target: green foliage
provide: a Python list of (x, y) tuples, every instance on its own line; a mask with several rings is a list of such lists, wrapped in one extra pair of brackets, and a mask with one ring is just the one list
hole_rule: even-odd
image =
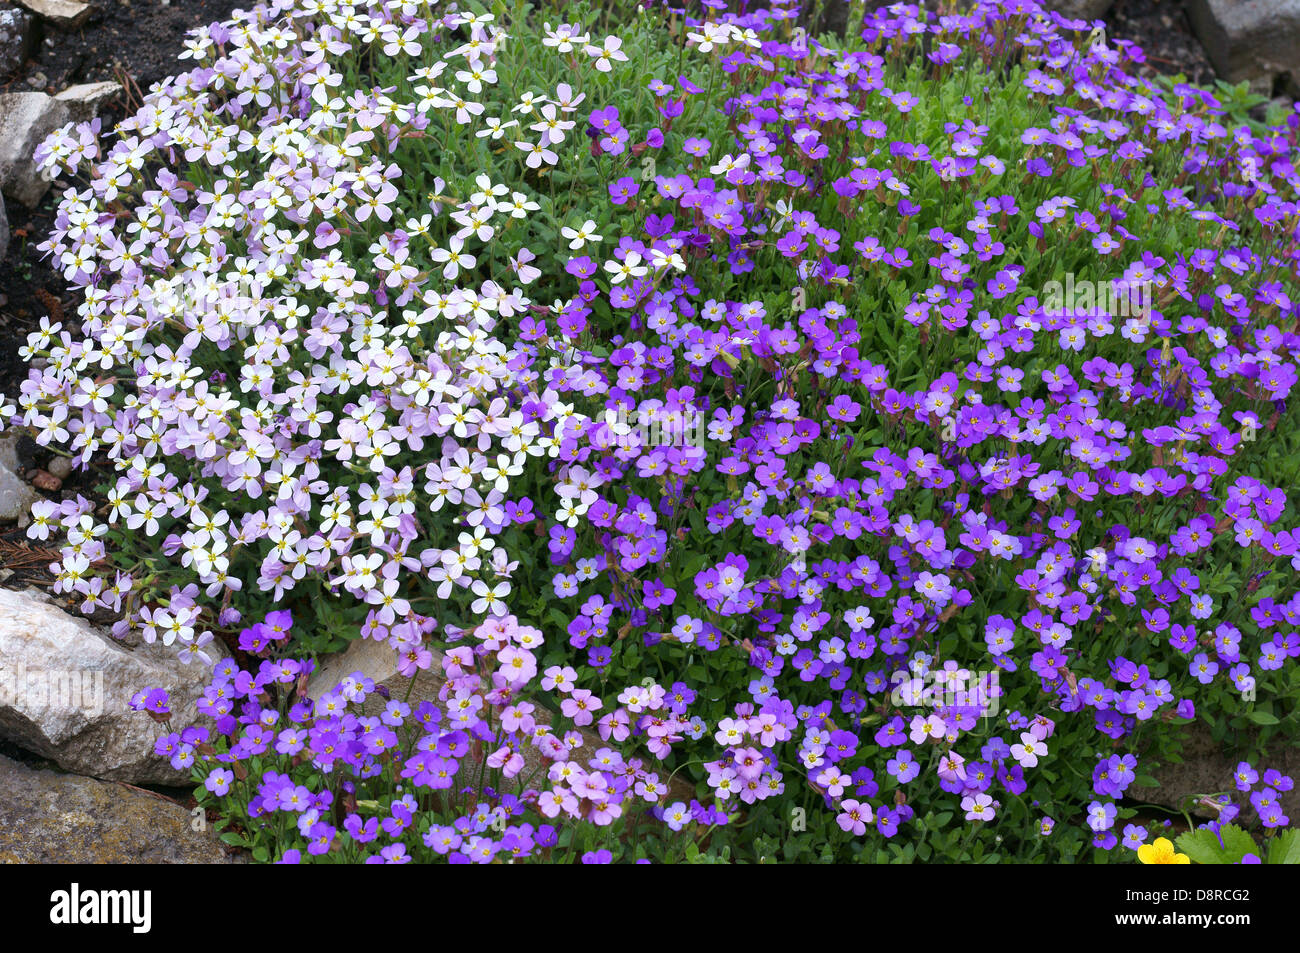
[(1237, 825), (1223, 825), (1218, 830), (1200, 829), (1183, 833), (1176, 838), (1177, 849), (1188, 856), (1194, 864), (1240, 864), (1247, 855), (1252, 855), (1262, 863), (1273, 864), (1300, 864), (1300, 830), (1292, 828), (1279, 832), (1272, 832), (1262, 848), (1250, 834)]

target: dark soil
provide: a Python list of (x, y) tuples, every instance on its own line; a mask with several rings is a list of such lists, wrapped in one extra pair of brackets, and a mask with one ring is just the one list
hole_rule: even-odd
[[(248, 3), (230, 0), (95, 0), (96, 10), (80, 29), (68, 32), (38, 21), (39, 43), (32, 57), (14, 74), (0, 77), (0, 92), (39, 91), (55, 93), (75, 84), (110, 80), (120, 82), (132, 95), (120, 97), (103, 112), (106, 125), (124, 118), (130, 99), (184, 66), (177, 58), (188, 30), (228, 17), (231, 11)], [(75, 316), (75, 304), (58, 272), (49, 267), (35, 248), (49, 232), (58, 195), (57, 186), (34, 211), (7, 200), (6, 207), (12, 234), (7, 257), (0, 263), (0, 395), (16, 396), (28, 370), (17, 354), (28, 332), (45, 316), (67, 323), (67, 315)], [(8, 527), (0, 529), (0, 566), (6, 571), (0, 584), (7, 588), (48, 587), (51, 577), (47, 569), (58, 553), (26, 538), (24, 531)], [(64, 482), (62, 493), (91, 495), (102, 474), (77, 471)], [(49, 465), (48, 455), (27, 438), (19, 445), (20, 467), (33, 468)]]
[(1213, 84), (1215, 72), (1203, 47), (1191, 29), (1182, 0), (1117, 0), (1106, 18), (1109, 38), (1128, 40), (1141, 47), (1152, 70), (1167, 75), (1183, 74), (1189, 82), (1205, 85)]
[(14, 76), (0, 78), (6, 91), (39, 89), (53, 94), (78, 83), (120, 80), (125, 73), (141, 91), (178, 70), (178, 57), (186, 33), (195, 27), (227, 18), (232, 10), (252, 4), (230, 0), (93, 0), (94, 11), (79, 29), (65, 32), (49, 24), (40, 23), (43, 36), (37, 52)]
[[(188, 30), (229, 17), (232, 10), (250, 4), (233, 0), (94, 0), (95, 10), (79, 30), (63, 31), (36, 18), (41, 39), (35, 53), (15, 74), (0, 78), (0, 92), (39, 91), (56, 93), (74, 84), (116, 80), (135, 93), (184, 68), (185, 61), (176, 60)], [(0, 394), (15, 395), (28, 372), (16, 355), (28, 331), (46, 315), (56, 318), (75, 313), (75, 304), (66, 294), (60, 274), (48, 267), (34, 247), (47, 236), (59, 192), (55, 186), (35, 211), (5, 200), (12, 235), (6, 259), (0, 263)], [(127, 97), (121, 97), (104, 111), (105, 126), (125, 116)]]

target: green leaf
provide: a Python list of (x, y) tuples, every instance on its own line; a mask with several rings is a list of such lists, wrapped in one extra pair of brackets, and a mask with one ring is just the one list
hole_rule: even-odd
[(1222, 864), (1223, 850), (1213, 832), (1206, 830), (1198, 830), (1184, 833), (1178, 836), (1175, 842), (1178, 851), (1187, 855), (1193, 863), (1202, 864)]
[(1292, 828), (1273, 838), (1268, 850), (1267, 863), (1272, 864), (1300, 864), (1300, 830)]
[(1248, 853), (1259, 855), (1260, 851), (1252, 836), (1241, 828), (1235, 825), (1229, 825), (1219, 829), (1224, 845), (1224, 858), (1223, 863), (1236, 864)]
[(1279, 719), (1270, 713), (1263, 711), (1256, 710), (1248, 713), (1246, 717), (1251, 721), (1259, 725), (1274, 725), (1279, 724)]
[(1235, 825), (1228, 825), (1221, 828), (1218, 835), (1209, 830), (1200, 830), (1184, 833), (1177, 838), (1176, 843), (1179, 850), (1187, 855), (1192, 862), (1200, 864), (1238, 864), (1247, 853), (1258, 854), (1259, 850), (1250, 834)]

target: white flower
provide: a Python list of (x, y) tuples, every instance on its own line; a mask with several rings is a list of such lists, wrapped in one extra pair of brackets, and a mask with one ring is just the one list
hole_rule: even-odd
[(748, 153), (743, 153), (734, 157), (729, 154), (723, 156), (721, 160), (710, 168), (710, 173), (714, 175), (724, 175), (733, 170), (743, 170), (749, 166), (751, 159)]
[(603, 240), (603, 236), (595, 233), (596, 225), (593, 220), (588, 219), (579, 229), (574, 229), (567, 226), (561, 228), (561, 236), (569, 240), (569, 249), (574, 250), (580, 250), (587, 242)]
[(449, 281), (455, 280), (461, 269), (472, 269), (476, 263), (475, 257), (464, 253), (464, 242), (459, 236), (452, 236), (449, 240), (449, 249), (435, 248), (430, 252), (431, 259), (437, 263), (445, 263), (442, 272), (443, 277)]
[(604, 269), (612, 275), (611, 283), (618, 284), (630, 277), (642, 277), (647, 273), (647, 269), (641, 265), (642, 258), (637, 252), (628, 252), (623, 261), (610, 260), (604, 263)]
[(490, 614), (499, 616), (507, 614), (508, 608), (504, 600), (511, 591), (511, 585), (508, 580), (504, 580), (491, 587), (482, 580), (475, 580), (471, 585), (471, 591), (478, 597), (471, 605), (471, 611), (476, 614)]
[(605, 72), (611, 71), (615, 61), (625, 61), (629, 58), (621, 51), (622, 40), (615, 36), (607, 36), (600, 47), (590, 45), (585, 48), (585, 53), (595, 59), (595, 66), (598, 71)]
[(569, 53), (579, 46), (585, 46), (590, 40), (590, 35), (582, 32), (580, 26), (573, 24), (561, 24), (553, 29), (550, 23), (546, 22), (543, 26), (545, 34), (543, 41), (544, 46), (555, 49), (561, 53)]

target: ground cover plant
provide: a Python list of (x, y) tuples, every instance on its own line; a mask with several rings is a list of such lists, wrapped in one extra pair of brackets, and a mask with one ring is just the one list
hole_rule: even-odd
[[(936, 13), (901, 4), (874, 13), (845, 38), (808, 38), (791, 4), (658, 6), (620, 13), (579, 5), (278, 0), (190, 38), (191, 70), (159, 86), (112, 135), (90, 124), (61, 130), (39, 152), (50, 170), (80, 171), (45, 247), (85, 296), (75, 323), (32, 334), (26, 355), (43, 359), (5, 412), (46, 446), (102, 466), (104, 499), (38, 503), (30, 535), (62, 545), (58, 587), (215, 671), (200, 711), (212, 721), (159, 739), (257, 859), (385, 862), (543, 860), (1141, 861), (1156, 833), (1131, 806), (1198, 719), (1216, 738), (1251, 727), (1264, 750), (1295, 739), (1300, 557), (1287, 495), (1300, 468), (1294, 407), (1298, 258), (1294, 114), (1278, 127), (1232, 122), (1211, 92), (1140, 79), (1141, 52), (1026, 2), (988, 1)], [(361, 678), (309, 697), (313, 660), (358, 638), (386, 641), (409, 673), (434, 668), (447, 679), (440, 699), (411, 705)], [(1266, 760), (1237, 772), (1265, 846), (1233, 856), (1290, 857), (1280, 797), (1292, 782)], [(164, 694), (144, 689), (136, 702), (167, 720)]]

